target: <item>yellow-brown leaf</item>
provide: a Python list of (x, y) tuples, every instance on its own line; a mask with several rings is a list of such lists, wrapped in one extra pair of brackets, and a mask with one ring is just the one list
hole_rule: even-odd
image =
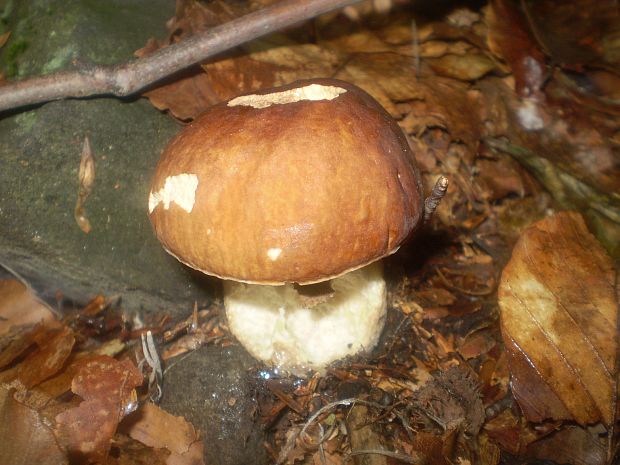
[(525, 230), (514, 249), (511, 260), (503, 271), (499, 293), (502, 334), (507, 347), (510, 360), (513, 392), (529, 421), (540, 421), (547, 418), (573, 420), (583, 425), (602, 421), (608, 425), (614, 421), (615, 395), (618, 303), (616, 299), (616, 275), (611, 261), (602, 247), (588, 231), (582, 217), (577, 213), (563, 212), (539, 221)]

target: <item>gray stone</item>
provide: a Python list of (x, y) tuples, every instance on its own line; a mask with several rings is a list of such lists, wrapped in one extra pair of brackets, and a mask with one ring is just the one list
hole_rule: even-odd
[(252, 394), (257, 386), (251, 370), (257, 363), (241, 346), (230, 346), (223, 351), (217, 347), (204, 347), (188, 355), (179, 357), (183, 361), (176, 363), (173, 359), (165, 374), (162, 404), (164, 409), (177, 415), (182, 415), (201, 431), (205, 447), (205, 459), (207, 464), (232, 465), (263, 464), (269, 461), (263, 444), (264, 434), (259, 422), (256, 401)]
[[(121, 295), (123, 308), (188, 312), (194, 300), (209, 301), (203, 278), (188, 270), (164, 252), (154, 237), (146, 213), (149, 181), (162, 148), (181, 126), (171, 118), (157, 111), (145, 100), (122, 101), (111, 98), (52, 102), (28, 111), (16, 112), (0, 119), (0, 263), (20, 275), (49, 301), (59, 289), (68, 298), (82, 302), (99, 293), (109, 296)], [(5, 2), (2, 15), (13, 35), (2, 50), (0, 68), (19, 77), (42, 74), (72, 67), (74, 63), (112, 63), (126, 60), (152, 36), (165, 36), (165, 21), (174, 14), (174, 2), (170, 0), (91, 0), (33, 0), (26, 2)], [(93, 190), (85, 205), (86, 215), (93, 227), (88, 235), (79, 229), (73, 215), (78, 191), (78, 172), (82, 143), (87, 134), (90, 138), (96, 165), (96, 178)]]

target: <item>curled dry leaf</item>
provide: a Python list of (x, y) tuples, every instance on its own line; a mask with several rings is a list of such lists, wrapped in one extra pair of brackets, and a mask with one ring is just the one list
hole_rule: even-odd
[(65, 411), (56, 416), (56, 435), (71, 456), (81, 455), (93, 462), (102, 462), (107, 456), (111, 440), (120, 421), (133, 403), (134, 388), (142, 383), (142, 373), (128, 360), (118, 361), (108, 356), (99, 356), (82, 367), (72, 383), (72, 391), (85, 400), (78, 406)]
[(37, 298), (33, 292), (24, 284), (18, 280), (11, 279), (7, 280), (0, 280), (0, 336), (4, 335), (13, 327), (25, 325), (30, 325), (53, 319), (53, 314), (49, 307)]
[(618, 333), (618, 304), (616, 294), (616, 275), (611, 261), (602, 247), (588, 231), (581, 216), (573, 212), (563, 212), (539, 221), (525, 230), (514, 249), (511, 260), (503, 271), (499, 291), (499, 299), (502, 335), (509, 355), (513, 393), (528, 420), (538, 422), (546, 419), (573, 420), (583, 425), (600, 422), (610, 426), (615, 418)]
[(152, 403), (147, 403), (138, 410), (136, 414), (123, 423), (122, 428), (132, 438), (146, 445), (156, 448), (164, 448), (171, 452), (166, 463), (170, 465), (196, 465), (203, 464), (203, 444), (193, 426), (183, 418), (174, 416), (162, 410)]
[(84, 204), (86, 200), (91, 193), (95, 178), (95, 164), (88, 136), (86, 136), (84, 141), (78, 175), (79, 184), (77, 201), (74, 211), (74, 216), (78, 225), (83, 232), (88, 234), (91, 230), (91, 226), (90, 222), (86, 216), (84, 209)]

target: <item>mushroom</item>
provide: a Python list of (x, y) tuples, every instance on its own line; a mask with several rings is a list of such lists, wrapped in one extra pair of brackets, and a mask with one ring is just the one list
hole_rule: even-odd
[[(421, 180), (407, 139), (395, 121), (369, 94), (349, 83), (332, 79), (314, 79), (244, 95), (212, 107), (184, 129), (167, 145), (157, 166), (148, 203), (149, 214), (155, 233), (166, 250), (187, 266), (224, 280), (224, 301), (230, 331), (253, 356), (289, 372), (300, 373), (310, 368), (320, 370), (332, 361), (373, 348), (383, 328), (386, 311), (386, 287), (379, 260), (397, 251), (400, 245), (422, 223), (425, 212)], [(446, 178), (441, 178), (425, 207), (428, 216), (447, 187)]]

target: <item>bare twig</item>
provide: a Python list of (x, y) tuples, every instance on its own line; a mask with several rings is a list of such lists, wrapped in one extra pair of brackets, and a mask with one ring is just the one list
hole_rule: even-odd
[(119, 97), (129, 96), (164, 78), (241, 44), (322, 14), (355, 3), (361, 0), (283, 0), (283, 1), (233, 20), (193, 36), (176, 44), (160, 49), (146, 57), (122, 64), (110, 66), (93, 66), (71, 72), (63, 72), (19, 81), (0, 86), (0, 111), (67, 98), (75, 98), (102, 95), (111, 95)]
[(432, 190), (431, 195), (425, 200), (424, 217), (424, 222), (428, 223), (437, 207), (445, 195), (447, 191), (449, 183), (448, 178), (442, 175), (438, 179), (435, 185)]

